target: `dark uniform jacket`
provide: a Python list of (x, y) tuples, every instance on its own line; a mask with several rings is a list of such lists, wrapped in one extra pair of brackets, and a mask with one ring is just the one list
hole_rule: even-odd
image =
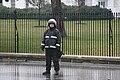
[(60, 47), (61, 40), (61, 36), (59, 30), (56, 28), (52, 28), (54, 29), (49, 29), (44, 32), (44, 34), (41, 45), (45, 47), (43, 48), (55, 48)]

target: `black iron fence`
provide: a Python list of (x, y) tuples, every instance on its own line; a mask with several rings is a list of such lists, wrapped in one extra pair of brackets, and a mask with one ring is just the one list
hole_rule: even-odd
[[(62, 14), (64, 21), (64, 27), (68, 37), (62, 38), (61, 49), (65, 54), (70, 55), (79, 55), (98, 56), (111, 56), (116, 57), (120, 56), (120, 21), (118, 16), (117, 13), (101, 13), (97, 14), (91, 13), (86, 13), (82, 14), (78, 13), (65, 13), (67, 14)], [(41, 40), (44, 32), (47, 28), (47, 21), (50, 17), (51, 19), (52, 14), (40, 14), (40, 19), (39, 16), (38, 18), (39, 14), (17, 14), (16, 12), (12, 14), (0, 14), (0, 52), (6, 52), (25, 53), (45, 53), (40, 50)], [(39, 21), (37, 20), (40, 20), (40, 24), (39, 26)]]

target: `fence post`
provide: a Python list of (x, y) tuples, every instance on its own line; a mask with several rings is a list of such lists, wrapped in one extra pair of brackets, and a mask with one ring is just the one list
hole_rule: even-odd
[(111, 24), (112, 16), (112, 11), (110, 9), (109, 14), (109, 55), (110, 57), (113, 56), (113, 33), (111, 25), (113, 24)]
[(15, 9), (14, 13), (14, 17), (15, 29), (15, 53), (18, 53), (19, 51), (19, 39), (17, 27), (17, 13)]

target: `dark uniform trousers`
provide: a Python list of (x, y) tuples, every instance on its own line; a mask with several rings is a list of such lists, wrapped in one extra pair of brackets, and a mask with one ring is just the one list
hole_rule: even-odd
[(46, 50), (46, 71), (48, 71), (48, 73), (51, 69), (51, 61), (53, 60), (54, 69), (55, 71), (59, 71), (59, 59), (57, 57), (57, 51), (54, 49), (49, 48), (47, 49)]

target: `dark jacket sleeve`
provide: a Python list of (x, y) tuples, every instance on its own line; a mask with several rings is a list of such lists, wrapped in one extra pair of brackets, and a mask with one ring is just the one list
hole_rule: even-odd
[(61, 39), (61, 35), (59, 30), (57, 29), (56, 33), (57, 39), (57, 41), (56, 46), (59, 47), (60, 47)]
[(41, 46), (45, 46), (45, 36), (47, 31), (45, 31), (43, 36)]

